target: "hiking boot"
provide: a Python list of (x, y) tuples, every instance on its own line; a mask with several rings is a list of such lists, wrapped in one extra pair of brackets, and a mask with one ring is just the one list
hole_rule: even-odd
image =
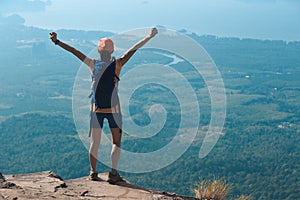
[(114, 174), (111, 172), (109, 172), (108, 181), (110, 184), (114, 184), (122, 182), (126, 182), (125, 181), (120, 175), (118, 172), (114, 172), (116, 173)]
[(98, 173), (96, 172), (91, 171), (89, 175), (89, 180), (96, 181), (102, 181), (102, 179), (98, 177)]
[(3, 176), (1, 172), (0, 173), (0, 183), (7, 181), (6, 180), (4, 176)]

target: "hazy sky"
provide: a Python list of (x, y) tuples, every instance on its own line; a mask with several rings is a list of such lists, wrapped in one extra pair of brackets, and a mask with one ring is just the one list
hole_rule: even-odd
[(25, 24), (27, 25), (52, 29), (62, 29), (104, 30), (118, 32), (127, 31), (131, 29), (159, 25), (163, 25), (174, 30), (186, 29), (190, 32), (194, 32), (198, 34), (210, 34), (218, 36), (230, 36), (244, 38), (275, 39), (292, 40), (300, 40), (300, 0), (105, 0), (4, 0), (0, 0), (0, 11), (3, 16), (16, 13), (25, 18)]

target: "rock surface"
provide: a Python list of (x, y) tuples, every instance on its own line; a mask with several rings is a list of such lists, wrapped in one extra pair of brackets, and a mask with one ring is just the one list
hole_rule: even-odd
[(5, 199), (19, 200), (20, 199), (29, 200), (54, 199), (64, 200), (83, 199), (87, 200), (90, 199), (121, 199), (154, 200), (191, 200), (196, 198), (182, 196), (180, 195), (146, 189), (133, 185), (128, 182), (117, 185), (112, 185), (106, 182), (107, 177), (107, 173), (99, 174), (99, 177), (103, 179), (103, 181), (91, 181), (86, 177), (68, 180), (64, 180), (58, 175), (50, 171), (42, 172), (30, 174), (10, 175), (5, 175), (5, 178), (0, 172), (0, 200)]

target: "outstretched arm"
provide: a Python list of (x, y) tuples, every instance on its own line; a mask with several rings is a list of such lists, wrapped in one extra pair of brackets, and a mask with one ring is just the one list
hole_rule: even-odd
[(157, 29), (156, 28), (152, 28), (151, 31), (151, 33), (143, 39), (138, 42), (127, 51), (120, 59), (121, 65), (123, 66), (132, 56), (136, 51), (144, 45), (158, 33)]
[(55, 44), (59, 46), (67, 51), (71, 52), (73, 54), (83, 62), (93, 71), (94, 65), (94, 60), (88, 57), (81, 52), (67, 44), (57, 39), (57, 34), (55, 32), (51, 32), (50, 34), (50, 38), (54, 44)]

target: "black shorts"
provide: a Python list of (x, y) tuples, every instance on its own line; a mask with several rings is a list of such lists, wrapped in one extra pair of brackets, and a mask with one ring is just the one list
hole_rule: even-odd
[(121, 113), (98, 113), (92, 112), (91, 115), (91, 120), (90, 118), (91, 124), (91, 128), (103, 128), (104, 119), (106, 118), (108, 122), (110, 128), (122, 128), (122, 117)]

